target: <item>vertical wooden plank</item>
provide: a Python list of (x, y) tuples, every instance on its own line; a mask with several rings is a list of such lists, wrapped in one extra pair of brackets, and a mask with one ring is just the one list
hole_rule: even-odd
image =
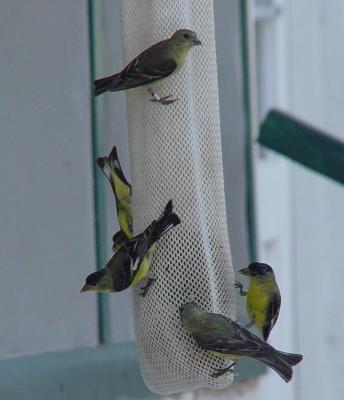
[[(344, 294), (341, 287), (344, 277), (342, 266), (342, 247), (341, 234), (344, 221), (344, 193), (342, 188), (296, 165), (292, 169), (292, 182), (293, 234), (294, 276), (298, 286), (296, 299), (297, 303), (298, 329), (296, 333), (299, 343), (299, 348), (304, 354), (305, 358), (299, 369), (298, 382), (298, 399), (316, 398), (337, 399), (341, 398), (344, 390), (344, 382), (341, 376), (343, 365), (343, 351), (342, 334), (344, 327), (343, 319), (338, 317), (338, 306), (344, 302)], [(344, 106), (344, 94), (339, 88), (343, 85), (342, 65), (344, 56), (340, 50), (342, 41), (344, 10), (342, 2), (317, 0), (311, 3), (306, 0), (291, 0), (291, 20), (289, 41), (290, 49), (289, 63), (291, 95), (291, 110), (317, 125), (337, 133), (339, 138), (343, 139), (344, 116), (342, 110)], [(321, 364), (321, 369), (313, 367)]]
[[(295, 347), (293, 331), (294, 320), (293, 316), (294, 308), (293, 299), (292, 260), (290, 254), (290, 237), (292, 228), (290, 222), (289, 173), (289, 166), (285, 161), (268, 151), (256, 146), (255, 151), (256, 202), (257, 215), (258, 260), (271, 264), (275, 271), (282, 294), (282, 307), (279, 319), (271, 334), (270, 343), (280, 349), (287, 351), (294, 351)], [(283, 107), (288, 103), (285, 61), (287, 57), (286, 52), (286, 37), (289, 33), (285, 0), (264, 2), (255, 1), (257, 8), (262, 4), (271, 8), (270, 18), (251, 21), (255, 28), (255, 35), (252, 44), (256, 48), (252, 52), (255, 56), (252, 61), (255, 65), (255, 91), (250, 95), (257, 98), (256, 106), (253, 110), (255, 114), (255, 138), (257, 137), (259, 124), (266, 112), (273, 106)], [(295, 399), (295, 380), (287, 385), (277, 377), (273, 371), (268, 369), (267, 375), (261, 378), (259, 383), (253, 392), (255, 397), (259, 399)], [(251, 6), (254, 2), (248, 1)]]
[(87, 2), (29, 0), (24, 2), (5, 1), (1, 3), (0, 24), (0, 38), (2, 57), (0, 68), (0, 84), (3, 94), (0, 99), (0, 176), (1, 207), (0, 220), (0, 253), (1, 261), (0, 306), (1, 325), (0, 336), (0, 358), (40, 352), (66, 349), (95, 344), (97, 340), (96, 306), (95, 297), (80, 295), (80, 290), (85, 276), (94, 269), (95, 260), (91, 166), (90, 98), (89, 51), (88, 47)]

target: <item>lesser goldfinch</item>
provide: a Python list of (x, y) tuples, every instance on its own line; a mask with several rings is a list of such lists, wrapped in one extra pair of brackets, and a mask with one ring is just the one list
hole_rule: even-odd
[(113, 238), (113, 250), (117, 250), (125, 242), (133, 237), (132, 216), (131, 200), (132, 194), (131, 184), (126, 179), (120, 164), (117, 152), (116, 146), (114, 146), (111, 151), (108, 157), (99, 157), (96, 161), (97, 165), (99, 166), (109, 182), (112, 188), (115, 197), (118, 221), (121, 231), (116, 233)]
[(264, 263), (254, 262), (247, 267), (239, 271), (240, 274), (245, 275), (249, 277), (249, 285), (247, 293), (244, 291), (241, 283), (237, 281), (236, 282), (235, 286), (240, 288), (240, 293), (243, 297), (247, 295), (246, 304), (246, 309), (252, 325), (253, 323), (260, 331), (265, 341), (267, 340), (278, 318), (281, 304), (281, 297), (279, 288), (277, 284), (273, 270), (270, 266)]
[[(97, 164), (101, 169), (109, 182), (112, 188), (115, 197), (118, 220), (121, 228), (121, 230), (114, 234), (112, 240), (113, 241), (112, 248), (114, 252), (121, 248), (127, 241), (133, 237), (132, 227), (131, 190), (131, 186), (125, 177), (119, 161), (116, 146), (114, 146), (108, 157), (99, 157), (97, 160)], [(146, 270), (149, 270), (151, 262), (155, 249), (155, 244), (152, 244), (146, 254), (142, 262)], [(141, 289), (141, 295), (145, 295), (151, 283), (154, 282), (154, 278), (149, 277), (148, 280), (147, 285)]]
[[(285, 353), (277, 350), (267, 343), (262, 340), (247, 329), (232, 320), (221, 315), (204, 311), (195, 302), (189, 302), (181, 306), (179, 310), (181, 322), (185, 328), (192, 336), (200, 347), (223, 359), (236, 360), (243, 356), (254, 358), (262, 362), (274, 370), (287, 382), (291, 380), (293, 372), (291, 367), (297, 364), (302, 360), (303, 356), (298, 354)], [(214, 377), (218, 377), (231, 370), (235, 363), (232, 363), (229, 367), (217, 370), (211, 375)]]
[[(86, 278), (86, 282), (80, 292), (88, 291), (105, 292), (118, 292), (134, 286), (140, 281), (148, 276), (149, 270), (151, 264), (152, 248), (157, 241), (166, 233), (171, 229), (180, 223), (180, 219), (173, 211), (172, 201), (170, 200), (167, 204), (164, 211), (158, 220), (153, 221), (145, 231), (129, 240), (120, 248), (116, 251), (104, 268), (91, 274)], [(146, 294), (146, 292), (152, 280), (151, 278), (143, 289), (142, 295)]]
[[(168, 39), (159, 42), (144, 51), (135, 58), (120, 72), (104, 78), (98, 79), (94, 81), (94, 97), (108, 91), (114, 92), (134, 88), (141, 86), (155, 84), (159, 81), (170, 76), (181, 68), (185, 62), (189, 50), (196, 45), (201, 45), (201, 41), (197, 38), (197, 34), (187, 29), (182, 29), (177, 31)], [(149, 91), (152, 96), (152, 101), (157, 101), (163, 104), (168, 104), (176, 100), (174, 99), (168, 99), (172, 96), (166, 96), (162, 98), (155, 94), (153, 90), (149, 87)]]

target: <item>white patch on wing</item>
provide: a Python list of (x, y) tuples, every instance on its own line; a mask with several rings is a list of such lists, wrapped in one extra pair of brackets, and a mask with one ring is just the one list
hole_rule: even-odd
[(133, 264), (133, 258), (131, 261), (131, 269), (132, 271), (136, 271), (138, 269), (139, 263), (139, 258), (136, 258), (135, 262)]

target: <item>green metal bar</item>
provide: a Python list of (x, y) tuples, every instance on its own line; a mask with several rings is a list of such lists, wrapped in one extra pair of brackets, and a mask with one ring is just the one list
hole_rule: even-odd
[(256, 219), (255, 212), (254, 189), (253, 161), (252, 156), (252, 133), (251, 128), (250, 81), (249, 43), (248, 26), (247, 0), (240, 0), (240, 7), (241, 30), (242, 44), (242, 57), (244, 104), (245, 126), (245, 157), (246, 179), (246, 210), (249, 241), (249, 253), (251, 261), (256, 261), (257, 257), (256, 234)]
[(321, 130), (311, 126), (286, 113), (276, 110), (272, 110), (268, 114), (260, 129), (259, 139), (259, 143), (293, 160), (314, 171), (324, 175), (344, 185), (344, 142), (337, 139)]
[[(91, 104), (92, 128), (92, 151), (93, 167), (94, 189), (95, 228), (96, 234), (96, 259), (97, 269), (103, 268), (107, 260), (106, 235), (106, 212), (105, 189), (105, 181), (99, 169), (96, 165), (95, 160), (98, 156), (104, 154), (104, 146), (102, 140), (102, 132), (104, 132), (102, 121), (104, 120), (103, 116), (104, 106), (102, 100), (96, 102), (93, 98)], [(97, 68), (97, 61), (102, 59), (100, 52), (101, 46), (95, 42), (99, 41), (101, 36), (101, 10), (102, 2), (99, 0), (89, 0), (88, 6), (89, 14), (89, 35), (91, 67), (91, 76), (92, 82), (95, 77), (95, 72)], [(110, 308), (108, 295), (104, 294), (98, 294), (98, 321), (99, 343), (104, 344), (109, 343), (111, 334), (110, 319)]]
[(80, 349), (70, 351), (56, 352), (5, 360), (0, 362), (0, 399), (5, 400), (39, 400), (44, 399), (55, 400), (84, 400), (107, 399), (158, 399), (155, 395), (148, 391), (140, 375), (135, 345), (132, 343), (128, 344), (101, 346), (96, 348)]

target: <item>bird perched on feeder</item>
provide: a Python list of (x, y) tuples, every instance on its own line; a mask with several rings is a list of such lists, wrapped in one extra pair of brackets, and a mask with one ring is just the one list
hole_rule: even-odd
[(235, 282), (235, 286), (240, 289), (240, 294), (243, 296), (247, 296), (246, 303), (246, 308), (250, 321), (249, 326), (255, 325), (260, 331), (265, 341), (267, 340), (278, 318), (281, 304), (281, 297), (279, 288), (277, 284), (273, 270), (269, 265), (264, 263), (254, 262), (247, 267), (239, 271), (240, 274), (245, 275), (249, 277), (249, 286), (247, 292), (243, 290), (243, 285), (238, 281)]
[[(99, 157), (96, 161), (109, 182), (112, 188), (115, 197), (117, 214), (118, 220), (121, 230), (114, 234), (112, 238), (113, 242), (112, 248), (115, 253), (119, 249), (133, 237), (132, 211), (131, 206), (131, 197), (132, 193), (130, 184), (126, 179), (120, 164), (116, 147), (114, 146), (108, 157)], [(149, 248), (142, 261), (143, 270), (149, 270), (152, 260), (156, 245), (154, 243)], [(154, 282), (154, 278), (150, 277), (149, 276), (147, 284), (143, 289), (142, 287), (141, 295), (145, 295), (151, 283)]]
[[(230, 319), (219, 314), (204, 312), (195, 302), (189, 302), (180, 307), (180, 317), (182, 324), (195, 340), (200, 347), (225, 360), (237, 360), (244, 356), (253, 358), (262, 362), (274, 370), (288, 383), (292, 379), (293, 371), (291, 367), (301, 362), (303, 355), (282, 352), (277, 350), (244, 327)], [(216, 378), (230, 371), (237, 361), (225, 368), (216, 370), (211, 376)]]
[[(80, 292), (90, 291), (103, 292), (118, 292), (134, 286), (143, 279), (148, 277), (149, 270), (151, 264), (152, 248), (159, 239), (171, 229), (180, 223), (180, 219), (173, 211), (172, 201), (170, 200), (167, 204), (164, 211), (161, 215), (158, 220), (153, 221), (145, 231), (129, 240), (121, 247), (116, 251), (104, 268), (87, 276), (85, 284)], [(148, 278), (148, 282), (141, 290), (141, 295), (145, 295), (149, 287), (154, 280), (153, 278)]]
[(108, 91), (112, 92), (125, 90), (142, 86), (149, 86), (148, 90), (152, 97), (151, 101), (158, 102), (165, 105), (173, 102), (177, 99), (171, 99), (171, 95), (162, 97), (156, 94), (151, 87), (152, 83), (153, 85), (177, 72), (185, 63), (189, 50), (196, 45), (201, 45), (201, 41), (197, 37), (196, 33), (187, 29), (182, 29), (177, 31), (168, 39), (158, 42), (144, 51), (135, 58), (120, 72), (107, 77), (98, 79), (94, 81), (94, 97)]
[(101, 157), (97, 158), (96, 162), (98, 166), (102, 171), (111, 185), (115, 198), (118, 222), (121, 230), (113, 236), (113, 250), (116, 251), (126, 242), (133, 237), (133, 221), (131, 204), (132, 190), (130, 183), (126, 179), (120, 164), (116, 146), (114, 146), (108, 156)]

